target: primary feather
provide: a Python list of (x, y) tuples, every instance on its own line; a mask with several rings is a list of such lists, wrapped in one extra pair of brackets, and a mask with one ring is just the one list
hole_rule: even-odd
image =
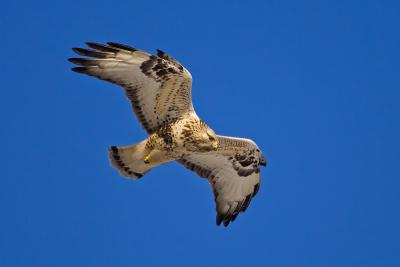
[(83, 57), (79, 58), (70, 58), (69, 61), (79, 66), (71, 70), (114, 83), (122, 87), (131, 102), (133, 110), (149, 137), (135, 145), (121, 147), (114, 146), (109, 149), (112, 166), (118, 169), (122, 175), (136, 179), (140, 178), (153, 168), (163, 163), (175, 160), (209, 181), (213, 189), (216, 204), (217, 216), (216, 221), (218, 225), (222, 223), (226, 226), (235, 219), (240, 212), (244, 212), (259, 189), (260, 181), (260, 166), (266, 165), (265, 159), (258, 147), (254, 142), (248, 139), (218, 136), (214, 132), (207, 124), (198, 117), (194, 110), (191, 97), (192, 79), (191, 74), (175, 59), (161, 50), (157, 50), (157, 55), (153, 55), (135, 48), (126, 45), (113, 42), (103, 44), (87, 42), (88, 48), (73, 48), (74, 52)]

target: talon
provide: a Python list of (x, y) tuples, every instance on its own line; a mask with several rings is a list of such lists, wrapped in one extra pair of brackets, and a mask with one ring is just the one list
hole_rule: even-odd
[(147, 164), (151, 163), (150, 162), (150, 155), (148, 155), (144, 158), (144, 162)]

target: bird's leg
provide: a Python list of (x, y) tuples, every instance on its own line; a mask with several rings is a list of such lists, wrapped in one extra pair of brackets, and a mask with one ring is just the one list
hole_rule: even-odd
[(144, 161), (146, 164), (150, 164), (150, 154), (148, 154), (148, 155), (144, 157)]
[(157, 149), (153, 149), (145, 156), (143, 160), (147, 164), (157, 165), (168, 161), (170, 160), (165, 154), (164, 152)]

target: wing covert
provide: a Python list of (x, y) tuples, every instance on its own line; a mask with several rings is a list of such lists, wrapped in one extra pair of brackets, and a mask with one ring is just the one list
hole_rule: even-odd
[(257, 194), (260, 184), (260, 165), (266, 165), (265, 159), (255, 143), (247, 139), (218, 136), (219, 142), (219, 150), (205, 153), (186, 155), (181, 159), (177, 161), (182, 164), (187, 168), (195, 172), (202, 177), (207, 178), (211, 185), (213, 190), (217, 213), (216, 222), (218, 226), (223, 222), (224, 226), (228, 226), (230, 222), (235, 220), (239, 213), (245, 211), (249, 205), (252, 198)]
[(118, 85), (124, 88), (127, 96), (131, 102), (133, 110), (141, 123), (144, 129), (150, 134), (154, 132), (165, 123), (172, 121), (184, 115), (197, 116), (194, 111), (191, 98), (191, 92), (192, 78), (189, 72), (177, 61), (166, 53), (159, 50), (156, 56), (129, 46), (112, 42), (107, 43), (107, 45), (89, 42), (87, 44), (90, 49), (82, 48), (73, 48), (73, 51), (87, 58), (70, 58), (69, 61), (80, 66), (72, 69), (73, 71), (95, 77)]

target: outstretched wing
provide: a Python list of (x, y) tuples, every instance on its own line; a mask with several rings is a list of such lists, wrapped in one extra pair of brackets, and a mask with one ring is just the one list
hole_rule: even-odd
[(74, 71), (92, 76), (114, 83), (123, 87), (127, 96), (130, 100), (134, 111), (142, 125), (149, 134), (154, 132), (165, 123), (172, 121), (184, 115), (197, 116), (194, 111), (191, 99), (191, 87), (192, 81), (191, 74), (178, 62), (174, 58), (157, 49), (157, 56), (148, 53), (125, 45), (110, 42), (106, 45), (89, 42), (85, 44), (92, 49), (80, 48), (73, 48), (73, 51), (82, 56), (86, 56), (86, 58), (70, 58), (69, 61), (80, 66), (71, 69)]
[(255, 143), (248, 139), (218, 136), (219, 148), (215, 151), (205, 153), (186, 155), (178, 161), (186, 167), (201, 176), (208, 179), (213, 189), (217, 213), (216, 222), (219, 226), (222, 221), (226, 227), (230, 222), (235, 220), (238, 214), (245, 211), (249, 205), (251, 200), (259, 190), (260, 180), (260, 165), (266, 165), (265, 159)]

